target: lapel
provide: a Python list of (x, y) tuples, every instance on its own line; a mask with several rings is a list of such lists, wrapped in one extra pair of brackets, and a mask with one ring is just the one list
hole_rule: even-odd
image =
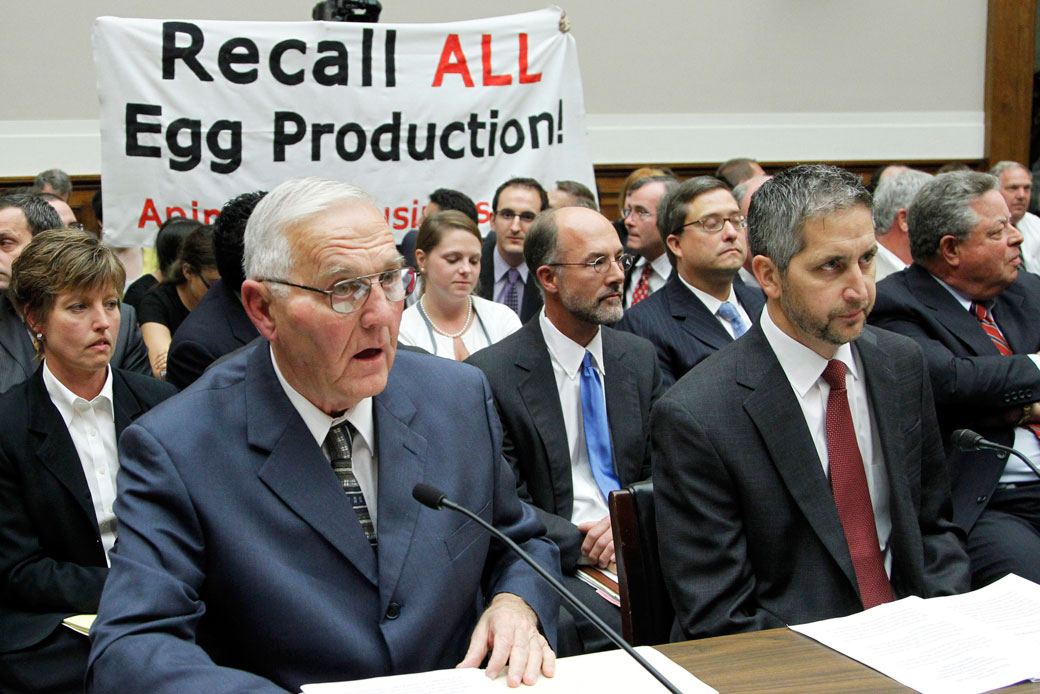
[(737, 383), (752, 390), (744, 402), (744, 409), (759, 432), (773, 462), (795, 502), (829, 553), (841, 568), (853, 587), (857, 586), (851, 558), (829, 484), (794, 393), (759, 324), (755, 323), (742, 340), (735, 342), (748, 354), (748, 358), (742, 359), (737, 369)]
[(740, 302), (750, 318), (752, 323), (757, 323), (760, 319), (761, 312), (764, 307), (764, 300), (763, 295), (760, 289), (748, 286), (737, 276), (734, 281), (733, 288)]
[(494, 259), (493, 254), (496, 244), (496, 235), (494, 231), (489, 231), (483, 242), (482, 250), (481, 265), (478, 285), (478, 295), (483, 298), (494, 301)]
[[(605, 379), (605, 396), (609, 426), (611, 434), (613, 458), (615, 473), (624, 485), (628, 470), (622, 472), (618, 454), (621, 444), (627, 437), (619, 434), (639, 427), (643, 420), (638, 394), (639, 386), (635, 379), (635, 375), (625, 362), (626, 351), (616, 338), (616, 333), (608, 327), (601, 328), (605, 368), (607, 375)], [(636, 466), (631, 472), (638, 474), (638, 467), (643, 461), (636, 461)]]
[(557, 514), (569, 519), (573, 509), (573, 491), (569, 452), (563, 414), (551, 361), (541, 330), (539, 320), (535, 318), (525, 323), (521, 330), (522, 338), (515, 364), (517, 371), (518, 391), (544, 447), (550, 474)]
[(144, 409), (118, 369), (113, 368), (113, 402), (115, 417), (115, 428), (117, 441), (126, 427), (143, 413)]
[(378, 585), (377, 560), (360, 524), (347, 503), (341, 487), (326, 458), (282, 389), (273, 370), (269, 345), (251, 351), (247, 365), (246, 388), (247, 438), (251, 449), (266, 456), (258, 467), (257, 475), (267, 487), (348, 560), (374, 585)]
[(42, 368), (38, 368), (31, 377), (26, 391), (29, 411), (29, 430), (34, 452), (42, 466), (47, 469), (75, 501), (82, 510), (96, 534), (100, 537), (92, 499), (78, 453), (60, 413), (51, 400), (43, 380)]
[(221, 309), (226, 318), (232, 337), (243, 346), (258, 336), (259, 332), (248, 317), (240, 300), (230, 288), (224, 287), (221, 280), (216, 281), (221, 284), (221, 295)]
[(674, 271), (663, 289), (671, 315), (678, 321), (684, 331), (697, 340), (710, 346), (715, 350), (721, 349), (733, 341), (721, 324), (708, 310), (700, 300), (681, 281), (677, 272)]
[(22, 378), (12, 381), (12, 383), (20, 382), (28, 379), (36, 369), (35, 355), (25, 325), (15, 311), (5, 294), (0, 294), (0, 350), (6, 353), (22, 373)]
[(925, 270), (915, 263), (905, 270), (908, 288), (912, 296), (916, 296), (922, 304), (934, 313), (935, 320), (954, 336), (969, 348), (972, 354), (983, 356), (1000, 355), (991, 339), (983, 330), (977, 318), (963, 307), (956, 299)]
[(1037, 318), (1030, 315), (1024, 307), (1024, 296), (1019, 290), (1020, 284), (1016, 281), (997, 297), (992, 313), (995, 321), (1015, 354), (1026, 354), (1035, 353), (1037, 343), (1035, 326)]

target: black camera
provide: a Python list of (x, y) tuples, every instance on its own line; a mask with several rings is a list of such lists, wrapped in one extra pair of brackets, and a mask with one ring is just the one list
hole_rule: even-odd
[(312, 11), (313, 20), (326, 21), (377, 23), (383, 6), (378, 0), (323, 0), (315, 5)]

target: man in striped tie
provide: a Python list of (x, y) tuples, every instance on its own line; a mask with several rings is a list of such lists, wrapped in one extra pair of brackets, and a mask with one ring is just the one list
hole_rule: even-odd
[[(1040, 277), (1021, 270), (1020, 248), (1023, 240), (994, 175), (973, 172), (957, 172), (938, 176), (920, 190), (907, 212), (913, 265), (879, 284), (877, 306), (871, 320), (879, 326), (908, 335), (920, 343), (927, 358), (940, 424), (946, 436), (956, 429), (969, 428), (998, 443), (1016, 448), (1036, 465), (1040, 461), (1040, 356)], [(1040, 478), (1019, 458), (991, 451), (947, 451), (953, 487), (954, 520), (968, 532), (967, 548), (972, 561), (973, 584), (979, 588), (1011, 572), (1040, 582)]]

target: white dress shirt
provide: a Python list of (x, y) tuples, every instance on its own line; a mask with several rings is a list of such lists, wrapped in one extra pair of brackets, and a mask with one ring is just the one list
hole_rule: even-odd
[[(848, 343), (838, 348), (834, 358), (844, 363), (847, 368), (846, 381), (848, 400), (859, 450), (863, 461), (877, 532), (887, 574), (891, 577), (892, 556), (887, 547), (892, 528), (890, 505), (890, 486), (877, 429), (874, 422), (867, 392), (863, 367)], [(830, 387), (821, 377), (828, 360), (786, 334), (773, 321), (767, 308), (762, 311), (760, 322), (765, 336), (773, 350), (792, 388), (815, 446), (825, 474), (829, 477), (829, 457), (827, 448), (826, 411)]]
[(49, 396), (65, 423), (77, 452), (86, 480), (100, 532), (106, 559), (116, 540), (116, 519), (112, 507), (116, 497), (116, 474), (118, 470), (118, 460), (112, 392), (112, 371), (108, 369), (105, 383), (100, 393), (89, 401), (72, 392), (54, 376), (45, 359), (43, 369), (43, 380)]
[[(1040, 464), (1040, 439), (1028, 429), (1024, 427), (1015, 427), (1015, 436), (1012, 446), (1036, 464)], [(1012, 483), (1036, 481), (1036, 476), (1029, 467), (1015, 456), (1008, 456), (1003, 473), (1000, 478), (999, 483)], [(963, 306), (965, 310), (971, 312), (971, 299), (965, 296), (948, 284), (933, 275), (934, 279), (949, 292)], [(1040, 354), (1028, 354), (1035, 367), (1040, 368)], [(1000, 327), (994, 315), (994, 321)], [(978, 319), (973, 312), (972, 317)]]
[[(648, 281), (651, 294), (664, 286), (673, 271), (667, 253), (663, 253), (651, 262), (651, 270)], [(636, 260), (632, 270), (630, 283), (625, 295), (625, 307), (632, 307), (632, 297), (642, 275), (643, 269), (647, 262), (645, 258), (641, 256)]]
[[(509, 265), (503, 257), (496, 246), (492, 254), (494, 262), (494, 290), (492, 295), (498, 303), (504, 303), (508, 284), (507, 279), (508, 271), (514, 267)], [(524, 289), (528, 279), (529, 269), (524, 261), (514, 268), (518, 271), (519, 277), (516, 286), (518, 310), (522, 308)]]
[(374, 527), (377, 531), (378, 463), (375, 451), (375, 433), (371, 397), (362, 399), (359, 403), (339, 417), (333, 418), (319, 409), (305, 397), (299, 393), (286, 381), (279, 368), (272, 349), (271, 360), (278, 380), (290, 401), (326, 458), (330, 460), (331, 475), (331, 459), (323, 444), (331, 428), (348, 420), (355, 428), (351, 448), (351, 468), (363, 494)]
[(747, 328), (751, 327), (752, 321), (733, 290), (731, 284), (729, 296), (723, 301), (697, 288), (685, 280), (680, 274), (679, 279), (701, 302), (720, 323), (731, 337), (736, 338), (733, 325), (719, 314), (719, 310), (724, 302), (728, 302), (733, 305), (744, 322)]
[(1027, 211), (1023, 217), (1015, 226), (1023, 236), (1023, 241), (1020, 247), (1021, 255), (1027, 270), (1040, 275), (1040, 217)]
[(890, 275), (905, 269), (908, 266), (898, 256), (879, 242), (877, 246), (878, 251), (875, 257), (875, 282), (878, 282)]
[(591, 353), (592, 364), (599, 373), (605, 388), (605, 375), (602, 352), (602, 331), (597, 331), (596, 335), (587, 346), (583, 347), (564, 335), (550, 322), (543, 309), (539, 315), (539, 323), (551, 360), (563, 415), (571, 466), (573, 493), (573, 508), (570, 521), (576, 525), (588, 521), (598, 522), (609, 514), (607, 503), (594, 477), (588, 455), (583, 422), (580, 376), (581, 366), (586, 350)]

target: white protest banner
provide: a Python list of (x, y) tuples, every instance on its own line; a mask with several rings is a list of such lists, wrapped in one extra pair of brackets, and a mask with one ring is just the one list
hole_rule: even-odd
[(505, 17), (428, 25), (315, 22), (242, 22), (98, 18), (93, 35), (101, 114), (105, 235), (114, 246), (151, 245), (159, 225), (170, 215), (183, 215), (212, 223), (224, 202), (242, 192), (271, 188), (292, 177), (316, 175), (355, 183), (372, 194), (398, 238), (416, 225), (430, 192), (439, 186), (461, 190), (477, 201), (482, 223), (490, 218), (491, 199), (497, 185), (514, 176), (530, 176), (549, 186), (558, 179), (576, 180), (596, 189), (585, 129), (584, 101), (574, 37), (559, 30), (561, 10), (555, 8)]

